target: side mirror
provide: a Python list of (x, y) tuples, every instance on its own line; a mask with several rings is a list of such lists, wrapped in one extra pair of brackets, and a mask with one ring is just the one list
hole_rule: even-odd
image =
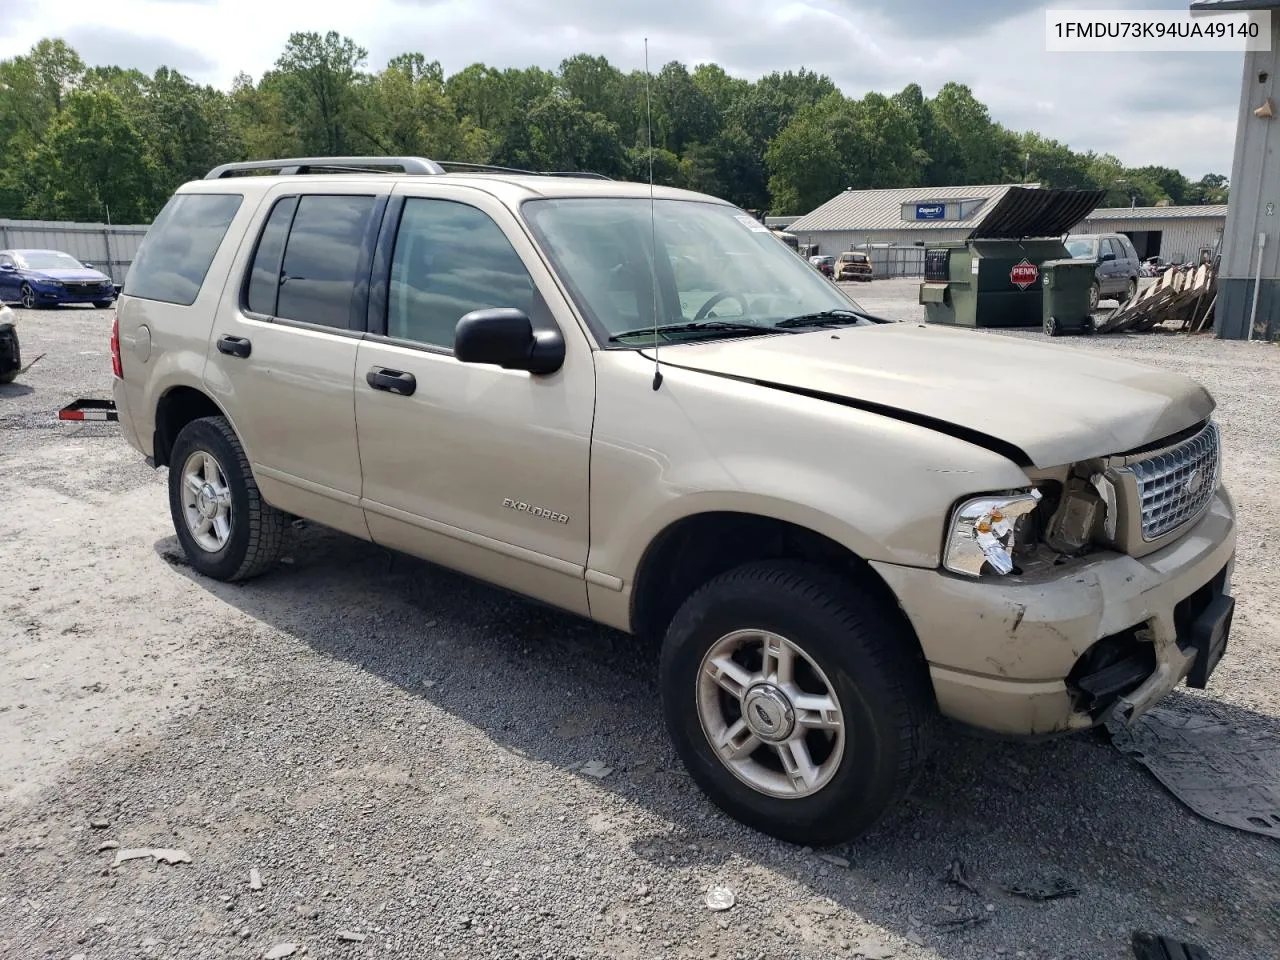
[(1102, 254), (1099, 259), (1099, 263), (1115, 261), (1116, 257), (1114, 253), (1107, 252)]
[(0, 263), (0, 271), (9, 272), (14, 272), (16, 268), (13, 264), (9, 263)]
[(494, 308), (474, 311), (460, 318), (455, 330), (454, 353), (459, 362), (496, 365), (506, 369), (524, 370), (534, 374), (549, 374), (561, 369), (565, 358), (565, 343), (558, 330), (535, 332), (528, 316), (521, 310), (509, 308)]

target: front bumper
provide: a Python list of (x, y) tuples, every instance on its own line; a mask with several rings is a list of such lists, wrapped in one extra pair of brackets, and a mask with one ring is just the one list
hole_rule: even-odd
[(37, 302), (51, 305), (93, 303), (112, 301), (116, 299), (115, 287), (108, 285), (83, 290), (67, 287), (55, 288), (32, 284), (32, 292), (36, 295)]
[[(1133, 721), (1188, 677), (1196, 655), (1186, 644), (1184, 603), (1217, 578), (1229, 595), (1236, 540), (1234, 506), (1226, 489), (1221, 487), (1203, 516), (1190, 530), (1167, 547), (1139, 559), (1111, 552), (1060, 567), (1057, 577), (975, 581), (937, 571), (879, 563), (871, 564), (894, 592), (918, 636), (929, 664), (939, 708), (944, 715), (979, 728), (1006, 735), (1040, 735), (1088, 728), (1117, 715)], [(1103, 711), (1091, 707), (1069, 679), (1099, 643), (1126, 643), (1149, 658), (1150, 668), (1135, 687), (1114, 698)]]

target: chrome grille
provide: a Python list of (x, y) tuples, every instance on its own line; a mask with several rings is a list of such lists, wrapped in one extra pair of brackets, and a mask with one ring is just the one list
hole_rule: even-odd
[(1144, 541), (1150, 542), (1163, 537), (1199, 517), (1211, 500), (1218, 485), (1220, 469), (1220, 448), (1218, 428), (1211, 422), (1196, 435), (1170, 449), (1140, 460), (1132, 461), (1123, 469), (1134, 477), (1141, 510), (1141, 531)]

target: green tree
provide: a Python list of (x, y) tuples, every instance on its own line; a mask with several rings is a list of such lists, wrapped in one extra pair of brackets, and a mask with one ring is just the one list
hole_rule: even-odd
[(115, 222), (146, 222), (152, 217), (164, 201), (156, 189), (157, 171), (148, 146), (140, 132), (129, 119), (119, 98), (109, 91), (73, 91), (65, 96), (62, 110), (51, 123), (41, 144), (29, 155), (27, 182), (33, 189), (23, 211), (26, 216), (43, 219), (101, 221), (108, 211)]
[(361, 70), (367, 59), (367, 50), (334, 31), (322, 35), (312, 32), (291, 34), (284, 52), (276, 63), (276, 72), (285, 116), (296, 128), (305, 151), (319, 155), (342, 155), (350, 153), (357, 138), (355, 131), (359, 121), (360, 99), (358, 88), (365, 78)]

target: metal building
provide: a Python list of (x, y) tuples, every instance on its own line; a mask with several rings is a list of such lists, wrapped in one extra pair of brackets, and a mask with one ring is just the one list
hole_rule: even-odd
[(816, 244), (821, 254), (834, 254), (866, 244), (924, 245), (946, 240), (963, 239), (999, 201), (1012, 186), (1035, 187), (1039, 184), (1004, 184), (844, 191), (806, 215), (791, 220), (786, 228), (805, 244)]
[(1073, 229), (1072, 233), (1120, 233), (1128, 236), (1142, 259), (1158, 255), (1168, 263), (1199, 263), (1202, 252), (1217, 253), (1224, 233), (1228, 209), (1227, 205), (1201, 205), (1197, 206), (1167, 206), (1116, 208), (1098, 208), (1086, 220)]
[(117, 286), (123, 283), (130, 265), (148, 229), (148, 225), (114, 225), (51, 221), (0, 219), (0, 249), (49, 249), (62, 251), (106, 273)]
[(1193, 15), (1241, 11), (1271, 11), (1270, 50), (1245, 52), (1234, 155), (1215, 314), (1215, 327), (1218, 337), (1229, 339), (1280, 338), (1280, 231), (1276, 208), (1280, 201), (1280, 133), (1275, 88), (1280, 61), (1280, 2), (1257, 0), (1200, 0), (1189, 5)]

